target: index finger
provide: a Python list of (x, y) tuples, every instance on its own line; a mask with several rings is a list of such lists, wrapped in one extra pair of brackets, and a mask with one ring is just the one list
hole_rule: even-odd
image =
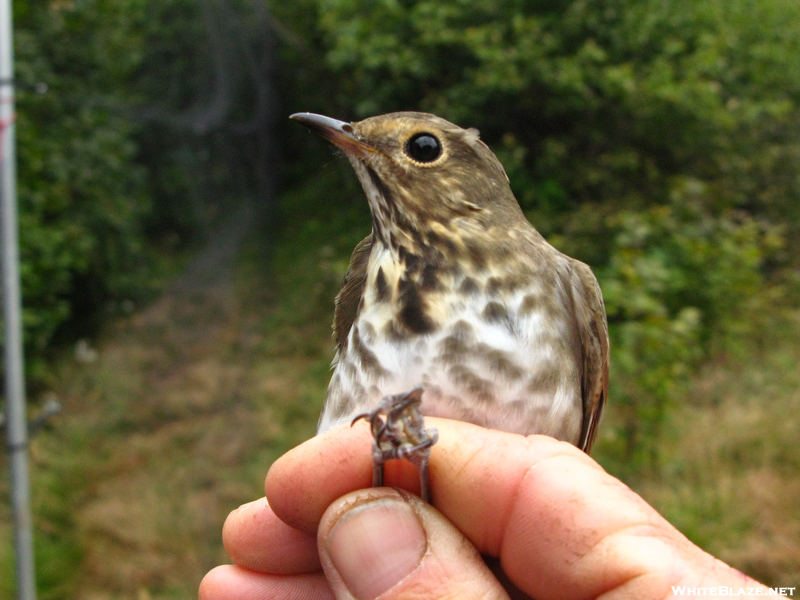
[[(439, 441), (433, 446), (430, 459), (430, 472), (434, 505), (461, 529), (483, 553), (497, 555), (499, 544), (497, 533), (508, 519), (519, 487), (527, 472), (535, 466), (558, 460), (576, 463), (580, 468), (605, 473), (597, 463), (571, 445), (543, 436), (526, 437), (488, 429), (464, 422), (428, 417), (425, 424), (439, 429)], [(287, 524), (309, 533), (315, 533), (323, 513), (334, 500), (349, 492), (371, 486), (371, 438), (366, 424), (353, 427), (340, 427), (313, 438), (285, 454), (272, 465), (266, 480), (266, 495), (273, 510)], [(390, 461), (386, 466), (385, 485), (419, 492), (418, 476), (414, 467), (406, 461)]]
[[(567, 597), (567, 587), (577, 596), (594, 597), (630, 582), (675, 581), (687, 564), (713, 569), (715, 560), (695, 547), (643, 500), (574, 446), (542, 436), (522, 436), (496, 431), (461, 422), (430, 418), (425, 421), (439, 430), (439, 440), (431, 452), (430, 469), (434, 504), (482, 553), (499, 557), (505, 573), (521, 588), (538, 597)], [(290, 525), (314, 533), (326, 508), (337, 498), (350, 491), (369, 486), (371, 469), (368, 430), (339, 428), (309, 441), (278, 459), (267, 476), (267, 497), (276, 514)], [(402, 462), (386, 473), (386, 484), (413, 489), (416, 475), (414, 468)], [(671, 572), (662, 573), (668, 564)]]

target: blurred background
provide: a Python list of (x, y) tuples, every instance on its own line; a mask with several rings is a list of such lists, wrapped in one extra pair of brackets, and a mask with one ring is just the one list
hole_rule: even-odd
[[(515, 193), (530, 220), (554, 246), (592, 265), (604, 291), (612, 341), (611, 395), (594, 456), (608, 471), (624, 480), (698, 545), (770, 586), (800, 585), (800, 155), (800, 4), (795, 0), (482, 0), (158, 0), (14, 1), (20, 230), (28, 391), (32, 414), (50, 398), (65, 408), (30, 444), (39, 598), (192, 598), (205, 571), (227, 559), (219, 538), (225, 515), (240, 504), (263, 495), (263, 477), (274, 458), (313, 435), (330, 372), (333, 301), (353, 248), (371, 229), (367, 205), (349, 163), (287, 115), (306, 110), (350, 121), (394, 110), (424, 110), (479, 131), (507, 168)], [(0, 471), (0, 598), (15, 597), (6, 456)]]

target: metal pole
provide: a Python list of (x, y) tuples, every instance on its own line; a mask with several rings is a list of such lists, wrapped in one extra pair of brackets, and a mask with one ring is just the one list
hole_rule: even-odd
[(25, 400), (18, 243), (18, 225), (16, 199), (16, 157), (15, 153), (13, 39), (11, 0), (0, 0), (0, 193), (2, 224), (2, 265), (6, 406), (7, 418), (7, 436), (11, 481), (11, 497), (15, 534), (16, 574), (19, 600), (36, 600), (36, 594), (28, 461), (28, 439)]

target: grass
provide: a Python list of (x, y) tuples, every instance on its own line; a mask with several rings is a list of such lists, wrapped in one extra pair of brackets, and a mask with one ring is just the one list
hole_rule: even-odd
[[(272, 301), (257, 290), (270, 288), (273, 283), (252, 273), (255, 251), (241, 261), (233, 283), (190, 293), (172, 292), (134, 316), (112, 325), (96, 343), (99, 359), (87, 365), (66, 355), (55, 368), (56, 393), (65, 408), (51, 429), (34, 438), (31, 449), (40, 598), (194, 598), (200, 578), (209, 568), (227, 559), (220, 541), (221, 526), (229, 510), (263, 494), (263, 479), (271, 462), (286, 450), (313, 435), (333, 349), (329, 325), (308, 316), (320, 308), (314, 303), (287, 297)], [(10, 544), (3, 544), (1, 598), (13, 598)], [(0, 525), (1, 541), (8, 540), (9, 527)], [(286, 269), (277, 269), (279, 282), (288, 278)]]
[(693, 542), (726, 562), (771, 586), (794, 586), (800, 576), (800, 450), (797, 445), (800, 404), (800, 347), (795, 343), (800, 326), (796, 320), (763, 338), (745, 340), (745, 347), (735, 358), (721, 357), (704, 365), (694, 377), (683, 399), (670, 408), (658, 443), (659, 459), (655, 469), (652, 465), (622, 463), (618, 431), (623, 430), (622, 419), (611, 401), (593, 457), (638, 492)]
[[(256, 236), (246, 245), (233, 274), (205, 287), (170, 291), (139, 313), (110, 325), (96, 344), (98, 360), (84, 364), (67, 355), (54, 367), (54, 390), (65, 407), (52, 428), (34, 439), (31, 448), (40, 598), (191, 598), (204, 572), (227, 559), (219, 535), (228, 511), (263, 494), (263, 478), (273, 459), (313, 434), (328, 378), (333, 346), (330, 336), (332, 301), (347, 264), (349, 252), (369, 226), (362, 209), (356, 208), (288, 228), (276, 247), (271, 271), (260, 263)], [(800, 452), (796, 443), (800, 410), (800, 353), (793, 334), (783, 333), (763, 347), (753, 342), (748, 361), (720, 360), (706, 365), (696, 376), (684, 402), (672, 410), (661, 441), (660, 470), (638, 472), (636, 464), (619, 468), (616, 435), (620, 421), (612, 399), (594, 456), (646, 498), (691, 539), (724, 560), (771, 585), (796, 586), (800, 570)], [(0, 506), (0, 598), (14, 597), (8, 507)], [(287, 209), (303, 210), (303, 194), (283, 198)], [(7, 493), (6, 463), (2, 463), (2, 493)]]
[(800, 373), (796, 368), (800, 355), (794, 336), (777, 335), (772, 346), (761, 354), (754, 347), (751, 360), (743, 363), (718, 362), (707, 365), (696, 378), (684, 404), (676, 408), (671, 416), (669, 433), (663, 441), (663, 461), (661, 478), (637, 481), (638, 491), (693, 541), (713, 554), (753, 576), (774, 586), (793, 586), (800, 578), (800, 451), (797, 446), (800, 405)]

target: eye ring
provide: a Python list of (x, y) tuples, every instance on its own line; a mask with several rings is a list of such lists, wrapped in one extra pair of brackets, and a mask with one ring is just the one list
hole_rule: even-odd
[(442, 153), (442, 145), (438, 138), (432, 134), (427, 132), (420, 132), (411, 137), (405, 145), (405, 153), (413, 160), (420, 163), (429, 163), (434, 161), (440, 157)]

